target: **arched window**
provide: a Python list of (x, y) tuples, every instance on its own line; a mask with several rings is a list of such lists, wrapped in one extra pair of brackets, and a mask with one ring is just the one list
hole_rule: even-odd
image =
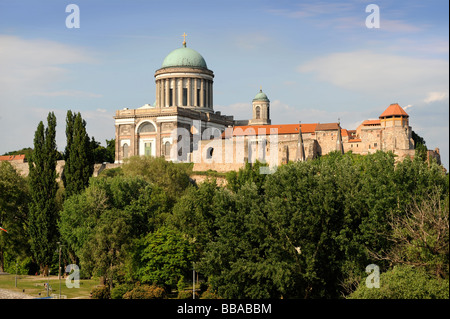
[(260, 119), (260, 107), (258, 106), (256, 106), (255, 111), (255, 119)]
[(123, 147), (123, 158), (127, 158), (129, 155), (129, 147), (127, 143), (124, 143), (122, 147)]
[(166, 156), (170, 156), (170, 153), (171, 145), (169, 141), (166, 141), (164, 145), (164, 155)]
[(149, 122), (146, 122), (139, 126), (139, 128), (138, 132), (141, 133), (151, 133), (156, 131), (156, 130), (153, 124)]

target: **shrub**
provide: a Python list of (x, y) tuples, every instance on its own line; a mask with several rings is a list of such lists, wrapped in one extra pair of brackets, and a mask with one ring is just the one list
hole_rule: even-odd
[(349, 299), (449, 299), (449, 280), (437, 278), (428, 274), (423, 267), (401, 266), (396, 266), (380, 275), (380, 288), (367, 288), (364, 281), (362, 281), (356, 291), (349, 296)]
[(110, 299), (111, 294), (108, 286), (95, 286), (91, 291), (91, 299)]
[(166, 293), (164, 289), (164, 288), (153, 285), (139, 285), (132, 289), (133, 290), (127, 292), (123, 295), (123, 299), (165, 299), (166, 297)]
[[(192, 291), (188, 290), (190, 291), (179, 291), (177, 298), (178, 299), (193, 299)], [(195, 299), (198, 299), (199, 297), (199, 295), (196, 291), (195, 295)]]
[(223, 299), (219, 296), (209, 288), (207, 290), (202, 293), (200, 299)]
[(129, 284), (122, 284), (114, 287), (111, 291), (111, 299), (123, 299), (124, 294), (126, 293), (133, 288), (133, 286)]

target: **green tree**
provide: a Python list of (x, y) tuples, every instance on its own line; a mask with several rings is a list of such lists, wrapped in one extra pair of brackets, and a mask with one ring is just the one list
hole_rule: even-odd
[(92, 176), (94, 165), (94, 159), (91, 146), (90, 139), (86, 131), (86, 122), (82, 118), (80, 113), (73, 114), (70, 110), (67, 112), (66, 125), (66, 132), (67, 144), (65, 152), (65, 160), (64, 177), (63, 179), (67, 197), (79, 193), (88, 186), (90, 177)]
[(375, 254), (375, 258), (382, 260), (386, 260), (394, 264), (419, 266), (425, 269), (431, 274), (438, 278), (449, 278), (449, 215), (448, 192), (441, 201), (441, 195), (438, 189), (429, 194), (428, 198), (419, 203), (415, 200), (405, 208), (405, 213), (399, 216), (393, 216), (390, 222), (392, 232), (386, 234), (387, 239), (393, 242), (393, 247), (385, 254)]
[(413, 131), (412, 132), (412, 138), (414, 142), (415, 154), (415, 158), (419, 158), (420, 160), (425, 161), (427, 160), (427, 149), (428, 151), (424, 138), (419, 135)]
[(93, 157), (94, 163), (101, 163), (105, 162), (112, 163), (114, 162), (115, 152), (115, 139), (110, 140), (106, 140), (106, 147), (102, 146), (100, 142), (96, 141), (94, 137), (92, 137), (90, 143), (93, 154)]
[(5, 265), (5, 254), (9, 255), (13, 258), (25, 259), (30, 249), (28, 244), (29, 238), (26, 229), (26, 223), (28, 212), (28, 200), (29, 202), (28, 186), (25, 178), (21, 176), (9, 162), (0, 162), (0, 226), (8, 231), (8, 233), (0, 231), (0, 272), (4, 272), (7, 265)]
[[(109, 178), (92, 178), (89, 186), (83, 191), (66, 199), (61, 212), (59, 226), (62, 238), (71, 254), (72, 261), (76, 262), (79, 258), (80, 263), (86, 274), (100, 274), (109, 270), (99, 264), (108, 252), (101, 249), (96, 252), (100, 255), (95, 258), (89, 258), (89, 251), (85, 247), (95, 245), (96, 241), (107, 240), (94, 236), (105, 229), (96, 227), (105, 219), (113, 223), (115, 215), (118, 219), (125, 219), (127, 226), (127, 240), (133, 241), (138, 239), (150, 232), (154, 231), (163, 225), (170, 210), (167, 197), (163, 189), (150, 183), (140, 176), (118, 176)], [(117, 263), (114, 267), (114, 280), (119, 280), (123, 277), (131, 277), (130, 273), (119, 278), (116, 271), (128, 263), (127, 257), (115, 259)], [(112, 275), (105, 273), (101, 275), (108, 276)], [(109, 218), (104, 217), (105, 213)]]
[(82, 249), (86, 244), (90, 236), (94, 231), (100, 217), (109, 207), (107, 195), (105, 190), (97, 185), (92, 185), (80, 194), (76, 194), (66, 199), (63, 205), (63, 209), (60, 213), (60, 218), (58, 225), (61, 237), (67, 248), (72, 262), (78, 264), (78, 260), (81, 253)]
[(82, 249), (80, 259), (81, 263), (88, 273), (92, 273), (97, 276), (104, 276), (106, 282), (109, 284), (110, 290), (113, 288), (114, 281), (123, 276), (123, 267), (126, 260), (131, 240), (130, 234), (129, 216), (120, 210), (112, 209), (104, 212), (98, 220), (96, 225)]
[(255, 183), (258, 189), (258, 191), (261, 195), (263, 192), (263, 185), (267, 174), (260, 174), (260, 168), (268, 165), (263, 163), (256, 161), (254, 164), (246, 162), (244, 168), (240, 168), (238, 172), (231, 171), (226, 174), (227, 183), (227, 187), (236, 192), (248, 181)]
[(396, 266), (380, 275), (380, 288), (370, 288), (366, 287), (365, 282), (361, 282), (357, 290), (348, 297), (350, 299), (449, 299), (449, 280), (437, 278), (431, 275), (422, 267), (417, 267), (406, 265), (401, 266)]
[(56, 242), (58, 238), (57, 220), (58, 216), (55, 199), (58, 186), (56, 182), (56, 163), (57, 153), (55, 137), (56, 135), (56, 117), (52, 111), (47, 118), (48, 127), (44, 129), (42, 121), (39, 124), (34, 137), (34, 150), (29, 161), (29, 177), (28, 175), (31, 202), (30, 200), (27, 227), (30, 237), (31, 249), (34, 259), (40, 267), (41, 274), (47, 275), (49, 265), (56, 247)]
[(148, 156), (144, 157), (135, 156), (127, 159), (122, 168), (124, 175), (131, 176), (140, 176), (148, 181), (157, 185), (165, 190), (169, 199), (170, 199), (173, 205), (179, 196), (183, 194), (184, 190), (191, 184), (189, 176), (191, 170), (191, 166), (183, 163), (175, 163), (166, 161), (164, 158), (156, 158)]
[(187, 277), (192, 269), (194, 257), (194, 249), (190, 242), (178, 231), (165, 227), (161, 227), (156, 231), (145, 236), (140, 242), (136, 252), (135, 260), (137, 260), (138, 269), (137, 273), (139, 281), (146, 283), (163, 285), (168, 288), (176, 285), (181, 276)]
[(215, 224), (217, 231), (214, 240), (208, 243), (205, 255), (200, 264), (200, 272), (206, 275), (213, 291), (225, 298), (278, 298), (282, 296), (287, 296), (295, 276), (296, 266), (284, 248), (285, 238), (281, 238), (273, 228), (262, 208), (263, 202), (258, 192), (258, 187), (253, 182), (247, 182), (235, 193), (227, 189), (221, 189), (216, 192), (213, 202), (213, 213), (216, 217)]
[(190, 240), (195, 243), (197, 254), (197, 258), (200, 258), (206, 248), (207, 243), (213, 240), (216, 235), (215, 217), (213, 209), (215, 195), (219, 188), (214, 180), (203, 182), (197, 186), (189, 186), (183, 196), (178, 199), (172, 211), (169, 222), (183, 233), (187, 235)]

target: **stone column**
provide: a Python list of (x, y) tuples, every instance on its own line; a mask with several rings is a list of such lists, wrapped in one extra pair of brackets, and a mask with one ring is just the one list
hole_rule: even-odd
[(173, 83), (173, 87), (172, 90), (173, 88), (172, 95), (172, 104), (173, 102), (172, 106), (175, 106), (176, 104), (176, 78), (174, 78), (172, 79)]
[(210, 96), (209, 94), (210, 98), (209, 101), (210, 101), (209, 105), (212, 110), (213, 108), (213, 83), (211, 80), (209, 83), (209, 92)]
[(119, 135), (119, 131), (120, 127), (119, 125), (115, 125), (116, 130), (115, 131), (115, 162), (119, 162), (117, 161), (121, 160), (119, 152), (119, 147), (120, 149), (119, 142), (120, 144)]
[(205, 106), (204, 95), (204, 91), (205, 87), (204, 87), (205, 85), (204, 84), (205, 80), (203, 79), (201, 79), (200, 88), (200, 107), (204, 107)]
[(156, 123), (156, 128), (157, 132), (156, 137), (155, 153), (156, 157), (160, 157), (161, 155), (161, 140), (162, 142), (161, 133), (161, 123), (159, 122)]
[(157, 80), (156, 83), (156, 105), (159, 106), (160, 104), (160, 80)]
[(182, 102), (183, 83), (183, 78), (179, 78), (178, 81), (177, 87), (178, 93), (178, 103), (177, 101), (176, 105), (181, 106), (183, 105)]
[(188, 107), (192, 106), (191, 99), (191, 89), (192, 91), (191, 84), (191, 78), (187, 78), (187, 105)]
[(197, 98), (198, 83), (198, 79), (196, 78), (194, 78), (194, 106), (199, 106), (199, 102)]
[(205, 80), (205, 93), (206, 91), (205, 100), (205, 105), (203, 105), (207, 108), (209, 108), (209, 81), (207, 80)]
[(170, 106), (168, 105), (169, 103), (169, 95), (170, 89), (169, 91), (170, 86), (169, 79), (165, 79), (164, 81), (165, 85), (165, 90), (164, 107)]
[(165, 103), (165, 80), (163, 79), (161, 80), (160, 81), (160, 102), (159, 107), (164, 107)]

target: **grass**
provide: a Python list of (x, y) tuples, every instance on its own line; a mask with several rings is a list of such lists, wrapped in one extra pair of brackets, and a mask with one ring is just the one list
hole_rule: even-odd
[[(47, 277), (22, 275), (17, 276), (17, 287), (15, 287), (15, 275), (0, 275), (0, 288), (18, 292), (23, 292), (36, 298), (47, 297), (47, 292), (44, 285), (47, 281), (52, 289), (49, 291), (49, 295), (54, 294), (59, 295), (59, 282), (58, 276), (51, 276)], [(80, 288), (68, 288), (66, 285), (65, 278), (61, 278), (61, 296), (65, 295), (69, 299), (73, 298), (88, 299), (91, 291), (93, 287), (99, 284), (99, 280), (97, 279), (80, 280)]]

